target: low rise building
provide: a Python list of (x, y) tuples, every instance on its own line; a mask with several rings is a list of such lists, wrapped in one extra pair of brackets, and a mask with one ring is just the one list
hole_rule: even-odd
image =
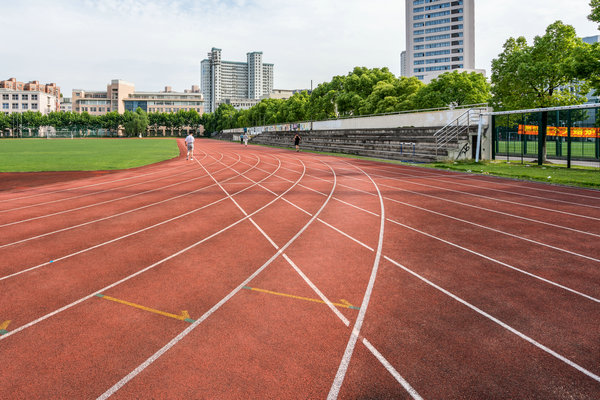
[(60, 103), (60, 111), (63, 112), (72, 112), (72, 105), (71, 98), (66, 97), (62, 97)]
[(171, 87), (167, 86), (163, 92), (135, 92), (129, 95), (127, 98), (123, 99), (125, 110), (135, 111), (138, 107), (147, 112), (152, 113), (156, 112), (165, 113), (175, 113), (180, 110), (189, 111), (193, 110), (197, 111), (200, 115), (204, 113), (204, 98), (198, 86), (194, 86), (190, 89), (186, 89), (183, 93), (172, 91)]
[(0, 81), (0, 86), (1, 112), (8, 114), (15, 112), (22, 113), (28, 111), (40, 112), (45, 115), (53, 111), (57, 111), (60, 107), (60, 89), (55, 83), (45, 84), (40, 84), (39, 81), (31, 81), (27, 83), (17, 81), (15, 77), (7, 80)]
[(92, 115), (103, 115), (112, 111), (116, 111), (122, 114), (125, 111), (123, 99), (127, 98), (130, 94), (134, 93), (135, 88), (134, 84), (122, 80), (116, 79), (107, 84), (107, 91), (89, 91), (81, 89), (74, 89), (72, 93), (72, 110), (77, 113), (86, 112)]

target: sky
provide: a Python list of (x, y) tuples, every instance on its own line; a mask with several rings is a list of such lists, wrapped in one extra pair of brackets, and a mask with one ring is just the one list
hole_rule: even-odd
[[(177, 92), (200, 84), (200, 64), (212, 47), (222, 48), (222, 60), (246, 62), (246, 52), (263, 51), (263, 63), (274, 63), (274, 88), (279, 89), (302, 89), (328, 81), (335, 75), (346, 75), (356, 66), (387, 68), (396, 75), (400, 75), (400, 54), (405, 48), (405, 2), (400, 0), (18, 0), (0, 0), (0, 76), (0, 80), (13, 77), (20, 81), (38, 80), (42, 83), (56, 82), (65, 97), (70, 97), (72, 89), (103, 90), (113, 78), (134, 82), (137, 91), (159, 91), (170, 85)], [(524, 36), (530, 44), (535, 35), (543, 35), (546, 27), (557, 19), (572, 25), (580, 37), (600, 34), (597, 24), (587, 20), (590, 9), (588, 0), (475, 0), (475, 67), (485, 69), (489, 77), (492, 59), (502, 52), (502, 46), (509, 37)]]

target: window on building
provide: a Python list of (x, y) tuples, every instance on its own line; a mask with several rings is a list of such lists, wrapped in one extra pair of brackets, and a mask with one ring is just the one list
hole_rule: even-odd
[(12, 109), (18, 109), (18, 103), (13, 103), (12, 105)]
[(36, 110), (38, 109), (38, 105), (37, 103), (33, 103), (31, 106), (32, 110)]
[(12, 100), (18, 100), (19, 98), (18, 94), (13, 94), (12, 96)]
[(26, 94), (22, 94), (22, 100), (28, 100), (28, 95)]
[(9, 95), (7, 94), (3, 94), (2, 96), (2, 100), (9, 100)]
[(36, 94), (32, 94), (31, 96), (31, 100), (36, 101), (38, 100), (38, 95)]
[(3, 103), (2, 108), (5, 109), (9, 109), (9, 103)]
[(22, 109), (24, 110), (28, 110), (28, 103), (23, 103), (22, 105)]

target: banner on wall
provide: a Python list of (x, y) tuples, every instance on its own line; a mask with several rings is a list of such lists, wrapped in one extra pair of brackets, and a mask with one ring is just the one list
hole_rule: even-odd
[[(596, 138), (600, 138), (600, 128), (588, 127), (571, 127), (571, 137)], [(566, 137), (568, 136), (568, 132), (567, 127), (559, 127), (547, 126), (547, 136)], [(521, 125), (521, 123), (518, 127), (518, 135), (530, 135), (537, 136), (538, 132), (538, 125)]]

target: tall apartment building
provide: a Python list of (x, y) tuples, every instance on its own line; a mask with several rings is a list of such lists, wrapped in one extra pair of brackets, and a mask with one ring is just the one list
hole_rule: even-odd
[(442, 73), (455, 70), (475, 70), (474, 41), (474, 0), (405, 0), (406, 12), (406, 45), (405, 70), (408, 76), (415, 76), (426, 83)]
[(15, 77), (9, 79), (0, 81), (1, 105), (1, 111), (7, 114), (15, 112), (38, 111), (44, 114), (60, 109), (60, 88), (55, 83), (41, 84), (37, 81), (31, 81), (27, 83), (17, 81)]
[(223, 61), (221, 57), (221, 49), (212, 48), (207, 59), (201, 60), (201, 91), (206, 102), (206, 110), (213, 113), (220, 103), (232, 104), (235, 108), (247, 108), (259, 102), (261, 97), (272, 92), (273, 88), (273, 64), (263, 63), (262, 52), (255, 52), (247, 53), (247, 62), (241, 62)]

